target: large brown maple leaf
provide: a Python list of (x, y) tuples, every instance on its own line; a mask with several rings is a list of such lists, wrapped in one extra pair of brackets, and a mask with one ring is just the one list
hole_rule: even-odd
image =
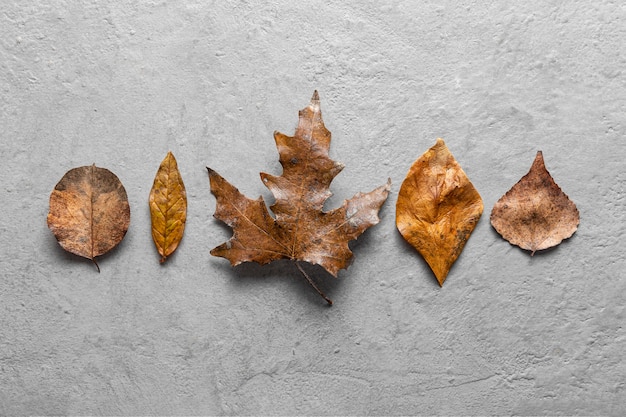
[(212, 255), (228, 259), (234, 266), (246, 261), (264, 264), (281, 259), (294, 260), (298, 268), (310, 283), (328, 303), (333, 304), (318, 288), (297, 262), (302, 261), (321, 266), (334, 276), (349, 265), (352, 255), (347, 242), (355, 239), (367, 229), (379, 222), (378, 212), (388, 195), (390, 188), (390, 182), (366, 194), (360, 193), (343, 203), (341, 207), (327, 212), (322, 211), (324, 203), (332, 194), (329, 190), (330, 183), (343, 168), (343, 164), (333, 161), (328, 155), (331, 137), (322, 120), (319, 97), (315, 90), (310, 105), (299, 112), (299, 123), (294, 136), (290, 137), (278, 132), (273, 133), (284, 172), (279, 176), (261, 173), (261, 179), (273, 194), (276, 200), (271, 209), (276, 218), (271, 216), (262, 197), (255, 200), (249, 199), (212, 169), (208, 168), (212, 192), (217, 200), (215, 217), (233, 228), (233, 235), (230, 240), (212, 250)]

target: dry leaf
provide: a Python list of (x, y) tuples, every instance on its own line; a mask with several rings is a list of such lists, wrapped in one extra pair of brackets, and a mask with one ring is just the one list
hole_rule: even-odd
[(500, 235), (509, 242), (531, 252), (531, 256), (538, 250), (542, 250), (558, 245), (562, 240), (570, 237), (577, 229), (579, 222), (579, 213), (574, 203), (560, 189), (545, 167), (542, 152), (538, 151), (530, 171), (501, 198), (495, 204), (491, 213), (491, 223)]
[(152, 235), (154, 242), (161, 257), (160, 262), (163, 263), (177, 248), (183, 236), (186, 220), (187, 204), (186, 191), (174, 155), (169, 151), (157, 171), (149, 199), (152, 227)]
[(396, 208), (396, 224), (399, 231), (408, 243), (418, 250), (432, 269), (440, 285), (444, 282), (452, 265), (458, 257), (481, 216), (483, 209), (482, 199), (441, 138), (437, 140), (436, 144), (415, 161), (400, 188)]
[(130, 210), (126, 192), (118, 177), (107, 169), (96, 167), (95, 164), (72, 169), (66, 173), (56, 186), (50, 196), (50, 210), (47, 218), (48, 226), (64, 249), (69, 252), (92, 260), (100, 271), (94, 258), (106, 253), (116, 246), (124, 237), (129, 226), (130, 218)]
[(309, 105), (299, 113), (299, 123), (293, 138), (278, 132), (274, 134), (283, 170), (282, 175), (277, 176), (261, 173), (261, 179), (277, 199), (271, 208), (275, 218), (271, 216), (262, 197), (253, 200), (246, 197), (217, 173), (209, 168), (211, 189), (217, 200), (215, 217), (233, 228), (234, 235), (230, 240), (211, 251), (212, 255), (226, 258), (234, 265), (251, 261), (264, 264), (280, 259), (293, 260), (312, 286), (331, 304), (330, 300), (319, 290), (297, 262), (302, 261), (320, 265), (335, 277), (340, 269), (348, 267), (352, 255), (347, 242), (355, 239), (369, 227), (379, 222), (377, 213), (389, 194), (390, 182), (366, 194), (359, 193), (340, 207), (328, 212), (321, 211), (324, 203), (330, 196), (329, 186), (334, 177), (343, 169), (343, 165), (330, 159), (328, 154), (331, 137), (322, 120), (318, 94), (316, 90)]

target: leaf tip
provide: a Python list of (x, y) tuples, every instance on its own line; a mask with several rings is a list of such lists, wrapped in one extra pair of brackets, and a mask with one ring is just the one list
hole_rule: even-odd
[(443, 284), (446, 280), (448, 273), (448, 271), (439, 271), (437, 272), (433, 270), (433, 271), (435, 274), (435, 276), (440, 287), (443, 287)]
[(315, 90), (311, 99), (310, 106), (316, 112), (320, 110), (320, 102), (319, 95), (317, 90)]
[(544, 165), (544, 160), (543, 155), (541, 150), (538, 150), (535, 159), (534, 164)]

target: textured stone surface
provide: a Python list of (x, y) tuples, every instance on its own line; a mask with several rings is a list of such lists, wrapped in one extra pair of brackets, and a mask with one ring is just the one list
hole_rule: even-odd
[[(126, 2), (30, 1), (3, 0), (0, 15), (0, 194), (4, 216), (0, 229), (0, 414), (591, 414), (624, 415), (626, 353), (624, 257), (626, 158), (626, 10), (619, 1), (454, 2), (338, 1), (207, 2), (203, 0)], [(212, 218), (215, 203), (204, 166), (212, 166), (249, 196), (270, 195), (259, 180), (258, 172), (280, 173), (272, 131), (292, 132), (314, 89), (319, 89), (326, 125), (333, 134), (331, 157), (347, 165), (333, 184), (332, 206), (391, 177), (394, 184), (380, 223), (354, 243), (355, 263), (336, 280), (316, 268), (309, 269), (336, 304), (329, 309), (289, 263), (231, 268), (226, 260), (211, 257), (208, 251), (231, 235)], [(426, 265), (395, 231), (393, 214), (398, 188), (410, 165), (441, 136), (485, 200), (485, 213), (441, 290)], [(100, 275), (91, 263), (63, 252), (46, 226), (49, 193), (69, 168), (93, 163), (114, 171), (125, 185), (131, 205), (131, 227), (122, 245), (100, 260)], [(527, 172), (537, 150), (542, 150), (548, 170), (581, 211), (581, 225), (574, 236), (553, 250), (532, 257), (501, 239), (489, 224), (488, 214), (496, 200)], [(151, 241), (148, 196), (157, 167), (168, 149), (176, 154), (189, 197), (187, 229), (179, 250), (162, 266)]]

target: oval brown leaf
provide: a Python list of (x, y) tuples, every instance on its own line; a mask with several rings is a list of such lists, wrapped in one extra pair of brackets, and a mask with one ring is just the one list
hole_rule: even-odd
[(451, 267), (460, 254), (483, 212), (483, 205), (481, 197), (446, 146), (442, 139), (437, 139), (437, 143), (414, 162), (400, 188), (396, 208), (396, 224), (399, 231), (408, 243), (420, 252), (433, 271), (440, 285), (444, 282)]
[(161, 257), (160, 262), (163, 263), (177, 248), (183, 236), (186, 220), (187, 204), (186, 191), (174, 155), (169, 151), (161, 164), (156, 174), (149, 198), (152, 227), (152, 235), (154, 242)]
[(124, 237), (130, 224), (130, 210), (126, 191), (117, 176), (107, 169), (98, 167), (94, 165), (75, 168), (68, 171), (58, 183), (50, 196), (50, 209), (47, 219), (48, 226), (54, 234), (61, 246), (67, 251), (94, 261), (99, 271), (95, 257), (106, 253), (116, 246)]
[(559, 187), (546, 169), (541, 151), (538, 151), (530, 171), (501, 198), (495, 204), (491, 213), (491, 224), (502, 237), (511, 243), (529, 251), (534, 255), (535, 251), (549, 248), (557, 245), (563, 240), (573, 235), (579, 223), (579, 212), (575, 205)]

